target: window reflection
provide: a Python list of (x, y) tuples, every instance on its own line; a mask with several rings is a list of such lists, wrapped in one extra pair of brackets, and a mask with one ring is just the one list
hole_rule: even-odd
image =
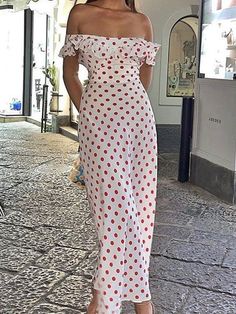
[(201, 77), (209, 78), (226, 79), (232, 80), (236, 75), (236, 0), (204, 0), (203, 7), (202, 39), (201, 44), (201, 49), (200, 72)]
[(194, 87), (196, 75), (196, 55), (198, 22), (198, 18), (194, 17), (186, 17), (177, 22), (172, 29), (170, 37), (169, 53), (168, 72), (168, 77), (167, 96), (175, 97), (192, 96), (194, 93)]

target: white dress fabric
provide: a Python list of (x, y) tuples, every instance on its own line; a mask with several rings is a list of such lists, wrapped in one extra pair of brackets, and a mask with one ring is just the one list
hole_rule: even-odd
[(79, 124), (78, 128), (81, 162), (83, 166), (86, 189), (91, 211), (94, 218), (100, 249), (92, 284), (99, 292), (98, 314), (116, 314), (121, 312), (121, 302), (125, 300), (140, 302), (152, 299), (149, 287), (149, 264), (157, 196), (157, 171), (158, 153), (157, 136), (154, 116), (149, 97), (140, 80), (139, 72), (141, 65), (145, 62), (150, 65), (155, 65), (155, 57), (160, 45), (138, 37), (105, 37), (96, 35), (74, 34), (67, 34), (65, 40), (65, 45), (60, 49), (59, 57), (78, 56), (78, 62), (87, 68), (89, 76), (89, 81), (82, 94), (79, 112)]

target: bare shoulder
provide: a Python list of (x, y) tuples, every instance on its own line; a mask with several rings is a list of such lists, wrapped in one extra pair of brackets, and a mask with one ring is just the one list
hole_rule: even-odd
[(151, 21), (149, 17), (143, 13), (140, 12), (138, 13), (140, 22), (145, 29), (145, 30), (149, 30), (152, 29), (152, 25)]
[(84, 23), (88, 16), (88, 6), (84, 4), (80, 3), (81, 4), (76, 4), (76, 5), (72, 7), (69, 14), (67, 26), (67, 31), (68, 33), (77, 32), (79, 31), (80, 25)]
[(139, 17), (140, 25), (142, 25), (143, 32), (145, 33), (145, 39), (152, 41), (153, 39), (153, 28), (152, 23), (149, 17), (143, 13), (139, 12)]
[(85, 14), (88, 9), (88, 5), (81, 3), (74, 5), (71, 10), (70, 13), (72, 15), (81, 15)]
[(89, 13), (91, 18), (91, 14), (93, 14), (93, 12), (90, 7), (92, 6), (82, 3), (80, 3), (73, 6), (70, 12), (70, 16), (75, 19), (80, 20), (84, 18), (88, 18), (88, 15)]

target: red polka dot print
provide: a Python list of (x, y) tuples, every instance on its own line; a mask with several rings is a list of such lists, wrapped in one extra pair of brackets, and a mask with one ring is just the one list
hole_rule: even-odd
[(160, 46), (140, 38), (105, 37), (93, 35), (79, 35), (68, 35), (59, 55), (63, 57), (75, 55), (76, 49), (79, 49), (79, 62), (88, 68), (89, 75), (89, 81), (83, 92), (80, 103), (78, 133), (79, 137), (81, 162), (84, 168), (84, 173), (86, 188), (90, 209), (94, 219), (96, 231), (99, 241), (99, 254), (93, 278), (93, 286), (99, 293), (98, 314), (116, 314), (121, 312), (121, 302), (125, 300), (140, 302), (152, 299), (149, 287), (149, 270), (150, 254), (153, 234), (155, 210), (156, 206), (158, 149), (154, 115), (148, 95), (141, 82), (139, 74), (140, 68), (145, 62), (150, 65), (155, 65), (155, 56)]

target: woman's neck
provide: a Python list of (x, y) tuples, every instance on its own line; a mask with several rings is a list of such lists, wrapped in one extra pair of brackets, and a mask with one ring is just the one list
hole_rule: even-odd
[(98, 5), (105, 8), (115, 10), (126, 10), (130, 8), (126, 5), (126, 4), (125, 0), (102, 0), (98, 1), (95, 2), (98, 2)]

